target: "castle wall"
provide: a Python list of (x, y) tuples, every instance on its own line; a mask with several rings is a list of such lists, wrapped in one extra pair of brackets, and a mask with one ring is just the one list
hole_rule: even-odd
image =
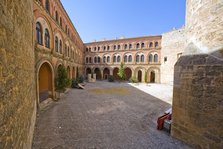
[(182, 54), (186, 43), (186, 33), (184, 28), (182, 28), (180, 29), (171, 31), (167, 33), (162, 34), (162, 40), (161, 59), (161, 83), (174, 85), (173, 84), (174, 72), (174, 66), (178, 59)]
[(223, 0), (187, 0), (186, 31), (187, 29), (187, 44), (183, 56), (181, 56), (175, 66), (174, 75), (173, 111), (172, 137), (173, 136), (190, 144), (196, 148), (211, 148), (218, 149), (222, 148), (223, 144), (222, 134), (223, 134), (222, 124), (223, 120), (223, 108), (222, 104), (223, 100), (223, 41)]
[(36, 94), (34, 74), (34, 59), (33, 36), (32, 26), (33, 18), (33, 1), (21, 0), (18, 2), (3, 0), (0, 4), (0, 14), (1, 18), (0, 21), (0, 148), (31, 148), (32, 139), (36, 115)]

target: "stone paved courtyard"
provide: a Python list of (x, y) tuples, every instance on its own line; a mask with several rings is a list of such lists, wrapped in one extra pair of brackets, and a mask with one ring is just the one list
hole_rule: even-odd
[(33, 144), (33, 149), (88, 149), (88, 148), (93, 149), (140, 149), (189, 149), (190, 147), (179, 141), (173, 138), (166, 132), (156, 130), (156, 121), (158, 116), (171, 106), (171, 105), (141, 91), (125, 83), (118, 83), (98, 82), (96, 83), (87, 83), (85, 90), (72, 89), (66, 94), (64, 98), (57, 102), (52, 103), (47, 107), (39, 112), (38, 115), (34, 137)]

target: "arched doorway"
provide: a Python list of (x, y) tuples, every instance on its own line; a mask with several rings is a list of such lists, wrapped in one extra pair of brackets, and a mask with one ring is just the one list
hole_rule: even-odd
[(106, 67), (103, 71), (103, 79), (107, 80), (109, 75), (110, 70), (107, 68)]
[(118, 80), (119, 79), (118, 74), (119, 68), (114, 68), (113, 70), (113, 74), (114, 80)]
[(86, 70), (86, 76), (88, 76), (88, 74), (91, 74), (91, 70), (92, 69), (88, 68)]
[(151, 71), (150, 76), (150, 81), (151, 83), (155, 83), (155, 72), (153, 71)]
[(49, 98), (52, 98), (53, 90), (52, 92), (53, 88), (53, 84), (52, 86), (53, 80), (52, 81), (53, 77), (52, 71), (53, 72), (50, 66), (47, 62), (46, 62), (42, 64), (39, 70), (38, 79), (39, 83), (38, 81), (39, 87), (39, 101), (40, 103), (45, 100)]
[(72, 74), (72, 78), (75, 79), (75, 67), (73, 67)]
[(128, 68), (125, 68), (124, 72), (125, 70), (125, 80), (127, 80), (127, 81), (131, 78), (132, 74), (132, 73), (131, 69), (127, 67)]
[(101, 73), (99, 68), (95, 68), (94, 73), (96, 74), (96, 78), (97, 80), (101, 80)]
[(138, 82), (142, 82), (142, 71), (140, 69), (138, 72)]
[(70, 67), (68, 65), (67, 70), (67, 75), (70, 80), (71, 78), (70, 71)]

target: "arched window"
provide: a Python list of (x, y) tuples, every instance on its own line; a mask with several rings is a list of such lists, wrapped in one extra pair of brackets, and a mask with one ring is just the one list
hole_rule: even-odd
[(113, 49), (116, 50), (116, 45), (114, 45)]
[(65, 51), (64, 49), (65, 52), (66, 57), (67, 55), (67, 45), (65, 43), (64, 47)]
[(60, 25), (62, 28), (62, 18), (60, 16)]
[(125, 55), (124, 57), (124, 61), (126, 64), (127, 60), (127, 55)]
[(56, 10), (55, 14), (55, 18), (57, 22), (59, 21), (58, 16), (58, 12)]
[(119, 55), (117, 58), (117, 62), (121, 62), (121, 57)]
[(113, 62), (116, 62), (116, 56), (113, 57)]
[(110, 50), (110, 46), (107, 46), (107, 50)]
[(68, 57), (70, 57), (70, 50), (68, 45)]
[(100, 57), (98, 55), (98, 63), (100, 63)]
[(158, 42), (155, 42), (155, 47), (158, 47)]
[(94, 47), (94, 51), (98, 50), (96, 49), (98, 48)]
[(60, 45), (59, 50), (60, 48), (60, 54), (62, 54), (62, 49), (63, 45), (62, 47), (62, 41), (60, 39)]
[(151, 41), (149, 44), (149, 47), (153, 47), (153, 43)]
[(86, 57), (86, 63), (88, 63), (88, 57)]
[(88, 52), (88, 48), (86, 48), (86, 52)]
[(42, 27), (40, 23), (38, 21), (36, 24), (36, 37), (37, 43), (42, 45)]
[(153, 55), (151, 53), (149, 56), (149, 62), (152, 62), (153, 60)]
[(136, 57), (136, 62), (139, 62), (139, 58), (140, 58), (138, 54)]
[(45, 29), (45, 47), (50, 48), (50, 37), (48, 29)]
[(141, 55), (141, 62), (144, 62), (144, 55)]
[(50, 12), (50, 7), (49, 0), (46, 0), (45, 3), (45, 7), (48, 12)]
[(140, 46), (139, 42), (138, 44), (137, 42), (136, 48), (138, 49)]
[(132, 47), (132, 44), (129, 44), (129, 49), (133, 48)]
[(156, 53), (154, 56), (154, 62), (158, 62), (158, 55)]
[(126, 48), (128, 47), (126, 43), (124, 46), (124, 49), (128, 49)]
[(118, 46), (118, 50), (120, 50), (121, 46), (119, 44)]
[(100, 51), (100, 47), (98, 47), (98, 51)]
[(92, 63), (92, 59), (93, 58), (89, 57), (89, 63)]
[(110, 63), (110, 56), (107, 57), (107, 62)]
[(59, 52), (58, 49), (59, 51), (58, 46), (58, 37), (56, 35), (55, 40), (55, 48), (56, 52)]
[(132, 62), (132, 57), (133, 56), (129, 55), (128, 60), (128, 62)]
[(97, 57), (94, 57), (94, 63), (97, 63)]
[(141, 48), (144, 48), (145, 46), (145, 44), (143, 42), (141, 45)]
[(106, 56), (104, 56), (103, 59), (103, 63), (106, 63)]

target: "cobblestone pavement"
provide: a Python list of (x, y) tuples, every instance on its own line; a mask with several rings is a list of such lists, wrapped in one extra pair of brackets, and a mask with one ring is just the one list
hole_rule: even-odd
[(145, 93), (125, 83), (118, 83), (98, 82), (96, 83), (86, 83), (86, 90), (81, 90), (73, 89), (68, 92), (64, 98), (57, 102), (52, 103), (46, 108), (38, 113), (37, 123), (34, 135), (33, 145), (33, 149), (88, 149), (189, 149), (190, 147), (183, 143), (173, 138), (166, 132), (156, 130), (156, 123), (157, 117), (161, 115), (164, 111), (170, 107), (171, 105)]

